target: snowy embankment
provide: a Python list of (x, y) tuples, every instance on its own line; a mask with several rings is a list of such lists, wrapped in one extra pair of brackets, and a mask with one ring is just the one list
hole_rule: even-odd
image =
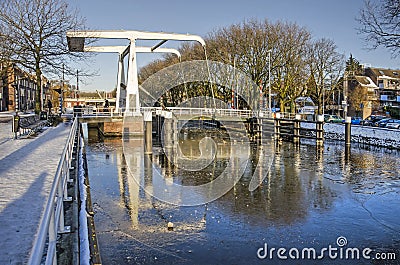
[[(351, 125), (351, 141), (353, 142), (367, 144), (377, 146), (392, 148), (400, 149), (400, 130), (394, 129), (379, 128), (367, 126)], [(340, 124), (324, 123), (324, 135), (325, 139), (339, 140), (344, 141), (345, 137), (345, 124)], [(315, 124), (305, 123), (304, 122), (300, 124), (302, 128), (315, 128)]]

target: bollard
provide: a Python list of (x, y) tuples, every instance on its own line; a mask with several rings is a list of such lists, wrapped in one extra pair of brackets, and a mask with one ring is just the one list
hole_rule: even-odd
[(17, 133), (19, 132), (20, 128), (20, 117), (17, 112), (16, 115), (13, 116), (12, 131), (14, 134), (14, 139), (17, 139)]
[(143, 183), (146, 190), (152, 190), (153, 177), (152, 160), (152, 155), (144, 155), (144, 181)]
[(351, 154), (351, 145), (345, 145), (345, 164), (347, 165), (349, 163)]
[(144, 120), (145, 134), (145, 148), (144, 153), (147, 154), (152, 154), (152, 112), (148, 111), (146, 111), (143, 116)]
[(295, 116), (294, 127), (293, 143), (298, 144), (300, 141), (300, 122), (301, 116), (300, 114), (296, 114)]
[(275, 136), (277, 140), (280, 140), (280, 113), (276, 113), (275, 118)]
[(324, 142), (324, 131), (323, 129), (324, 117), (323, 115), (319, 115), (317, 116), (316, 129), (316, 143), (317, 147), (322, 147)]
[(347, 146), (351, 145), (351, 117), (346, 117), (345, 122), (345, 145)]
[(172, 222), (168, 222), (167, 225), (168, 231), (173, 231), (174, 227), (174, 224)]

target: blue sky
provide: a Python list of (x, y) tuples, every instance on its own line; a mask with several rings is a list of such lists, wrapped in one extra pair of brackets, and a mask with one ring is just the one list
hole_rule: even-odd
[[(233, 0), (194, 0), (166, 0), (162, 1), (156, 0), (67, 0), (73, 8), (77, 8), (82, 16), (86, 18), (88, 29), (105, 30), (123, 29), (128, 30), (161, 31), (167, 32), (196, 34), (204, 37), (208, 33), (216, 29), (246, 20), (254, 18), (262, 20), (266, 18), (271, 22), (282, 21), (294, 22), (307, 28), (316, 39), (324, 37), (332, 39), (338, 47), (339, 51), (349, 57), (350, 53), (362, 63), (376, 67), (380, 67), (396, 69), (400, 68), (400, 60), (391, 58), (390, 52), (382, 48), (377, 50), (367, 50), (365, 41), (357, 33), (358, 24), (356, 19), (363, 4), (363, 0), (338, 0), (334, 1), (318, 0), (249, 0), (245, 1)], [(117, 64), (117, 54), (98, 54), (94, 59), (91, 66), (98, 71), (98, 76), (85, 80), (85, 84), (80, 84), (80, 90), (111, 90), (116, 86)], [(143, 55), (138, 55), (138, 66), (140, 67), (159, 57), (155, 55)], [(128, 44), (124, 41), (109, 41), (102, 44)], [(177, 43), (167, 43), (162, 47), (177, 47)], [(74, 84), (74, 78), (70, 82)]]

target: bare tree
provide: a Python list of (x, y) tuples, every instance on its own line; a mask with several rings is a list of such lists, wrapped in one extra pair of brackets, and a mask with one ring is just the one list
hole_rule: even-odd
[(361, 26), (358, 31), (365, 36), (365, 40), (370, 43), (372, 48), (377, 48), (378, 46), (382, 46), (390, 50), (395, 58), (400, 54), (400, 0), (385, 0), (375, 1), (365, 0), (364, 8), (361, 10), (360, 15), (357, 19)]
[[(282, 22), (272, 23), (268, 21), (249, 20), (213, 31), (206, 38), (208, 59), (235, 66), (242, 72), (251, 78), (251, 80), (262, 88), (262, 92), (266, 94), (269, 83), (269, 66), (271, 70), (271, 89), (280, 103), (280, 107), (283, 112), (287, 106), (293, 112), (295, 99), (304, 93), (308, 86), (320, 100), (318, 102), (322, 107), (322, 86), (329, 84), (332, 90), (337, 87), (344, 63), (341, 56), (337, 51), (333, 41), (323, 39), (312, 43), (311, 33), (306, 29), (294, 23)], [(204, 53), (200, 45), (183, 45), (180, 50), (183, 60), (191, 60), (204, 59)], [(167, 57), (163, 62), (159, 61), (142, 68), (141, 76), (145, 78), (157, 71), (175, 62)], [(188, 95), (198, 94), (205, 95), (210, 90), (200, 84), (188, 86)], [(231, 92), (223, 87), (219, 87), (213, 91), (221, 100), (231, 99)], [(250, 97), (250, 90), (244, 86), (242, 95), (246, 95), (254, 101), (259, 94)], [(314, 82), (311, 87), (311, 77), (312, 75)], [(329, 83), (325, 80), (329, 77)], [(225, 80), (223, 84), (229, 84)], [(183, 95), (178, 93), (178, 97)]]
[(7, 38), (2, 34), (1, 33), (6, 31), (0, 23), (0, 76), (3, 77), (5, 73), (6, 75), (10, 64), (11, 52), (9, 48), (7, 46)]
[(306, 62), (311, 35), (309, 31), (304, 28), (292, 23), (283, 23), (279, 22), (274, 28), (279, 41), (273, 49), (273, 53), (277, 56), (273, 59), (275, 67), (273, 69), (274, 80), (273, 85), (274, 92), (277, 92), (277, 98), (279, 99), (281, 111), (285, 111), (285, 107), (288, 106), (292, 112), (294, 109), (294, 102), (296, 98), (303, 94), (308, 75), (307, 71)]
[(337, 52), (337, 47), (332, 40), (323, 38), (310, 43), (308, 65), (310, 73), (310, 78), (307, 84), (307, 91), (318, 107), (318, 114), (322, 114), (322, 108), (325, 102), (332, 94), (335, 89), (339, 84), (340, 77), (343, 75), (344, 67), (344, 55)]
[(233, 25), (213, 32), (208, 36), (207, 48), (210, 54), (210, 58), (229, 64), (234, 65), (249, 76), (256, 83), (264, 86), (268, 81), (268, 52), (272, 45), (271, 38), (269, 29), (272, 25), (266, 20), (262, 22), (255, 20), (249, 20), (249, 21)]
[[(274, 78), (271, 82), (272, 92), (276, 93), (283, 112), (286, 105), (293, 105), (294, 100), (303, 92), (306, 75), (304, 70), (307, 47), (308, 42), (310, 41), (311, 35), (305, 28), (300, 27), (296, 24), (283, 22), (271, 23), (267, 20), (262, 21), (250, 20), (245, 22), (220, 29), (211, 33), (207, 41), (207, 48), (212, 59), (233, 65), (237, 67), (246, 74), (266, 92), (270, 81), (268, 71), (271, 67), (271, 74)], [(267, 64), (271, 61), (271, 65)]]
[(351, 108), (356, 112), (357, 117), (362, 110), (362, 105), (366, 105), (368, 101), (368, 92), (366, 88), (361, 86), (358, 86), (351, 91), (350, 90), (348, 97)]
[(78, 53), (69, 53), (65, 33), (70, 30), (84, 29), (84, 21), (78, 14), (77, 10), (71, 10), (68, 5), (64, 0), (2, 0), (0, 4), (0, 40), (3, 41), (4, 48), (9, 51), (10, 55), (9, 59), (23, 69), (35, 74), (37, 86), (35, 100), (35, 111), (38, 112), (42, 109), (41, 94), (41, 85), (42, 73), (51, 74), (59, 74), (63, 66), (67, 73), (73, 73), (74, 71), (68, 67), (71, 60), (77, 59), (85, 55)]

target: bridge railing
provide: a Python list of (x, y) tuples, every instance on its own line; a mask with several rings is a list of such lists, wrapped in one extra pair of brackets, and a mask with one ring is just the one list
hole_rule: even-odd
[(123, 116), (123, 112), (122, 110), (116, 111), (115, 108), (98, 108), (94, 109), (93, 107), (89, 106), (84, 106), (86, 107), (74, 108), (73, 113), (74, 116), (94, 117), (108, 117), (119, 116)]
[(79, 129), (78, 119), (75, 119), (73, 123), (57, 168), (44, 213), (39, 225), (39, 230), (34, 242), (30, 255), (29, 261), (28, 265), (34, 265), (41, 264), (44, 253), (44, 249), (47, 241), (47, 253), (45, 259), (45, 264), (57, 264), (56, 257), (56, 251), (57, 237), (58, 233), (62, 233), (69, 232), (69, 227), (64, 224), (64, 201), (69, 201), (72, 199), (68, 197), (67, 188), (67, 184), (70, 180), (70, 173), (72, 159), (72, 155), (74, 147), (75, 137)]
[(180, 116), (185, 115), (189, 115), (210, 116), (216, 116), (233, 117), (248, 118), (252, 117), (257, 116), (257, 112), (250, 110), (227, 109), (202, 108), (189, 108), (173, 107), (169, 107), (168, 110), (174, 113), (174, 115)]
[[(151, 112), (168, 111), (172, 112), (177, 116), (189, 115), (208, 116), (219, 116), (230, 117), (249, 118), (256, 117), (273, 118), (275, 114), (267, 110), (257, 110), (259, 111), (236, 109), (225, 109), (203, 108), (170, 107), (164, 109), (161, 107), (141, 107), (141, 112)], [(125, 109), (120, 109), (117, 111), (114, 109), (102, 108), (92, 109), (94, 108), (89, 106), (80, 108), (74, 110), (74, 116), (95, 117), (120, 117), (125, 115)], [(292, 113), (285, 113), (281, 112), (279, 117), (283, 118), (294, 119), (296, 114)], [(133, 113), (137, 110), (132, 108), (131, 113)]]

